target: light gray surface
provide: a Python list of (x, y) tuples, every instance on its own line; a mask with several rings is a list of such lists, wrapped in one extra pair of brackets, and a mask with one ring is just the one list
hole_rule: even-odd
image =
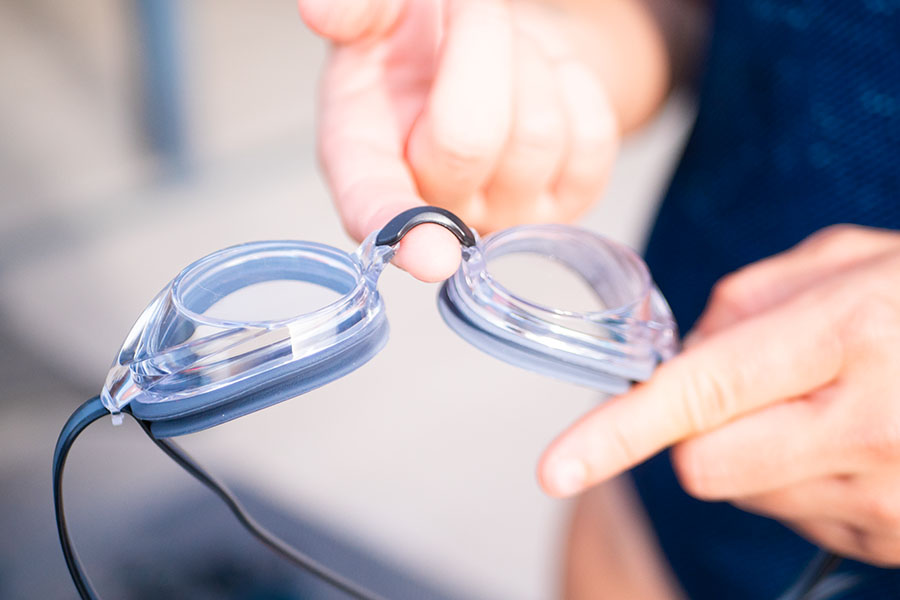
[[(48, 2), (0, 4), (0, 79), (14, 82), (16, 94), (0, 94), (0, 124), (10, 133), (0, 145), (0, 211), (0, 314), (6, 331), (34, 357), (34, 373), (22, 373), (23, 382), (48, 369), (70, 383), (43, 394), (52, 400), (14, 401), (8, 385), (0, 406), (0, 471), (46, 469), (57, 430), (85, 392), (98, 389), (117, 347), (146, 302), (186, 263), (219, 247), (253, 239), (294, 238), (315, 240), (350, 250), (354, 246), (341, 231), (315, 167), (313, 97), (324, 46), (301, 27), (293, 3), (257, 5), (206, 0), (185, 7), (190, 135), (197, 171), (185, 181), (159, 181), (136, 133), (127, 11), (113, 0), (90, 0), (76, 13)], [(592, 392), (541, 378), (482, 355), (454, 336), (439, 319), (434, 297), (437, 290), (391, 268), (380, 282), (393, 332), (388, 346), (373, 362), (351, 376), (314, 393), (195, 436), (184, 442), (207, 464), (286, 510), (312, 515), (386, 558), (468, 596), (526, 599), (554, 597), (566, 504), (543, 496), (534, 480), (534, 466), (541, 449), (558, 431), (597, 401)], [(114, 515), (163, 498), (171, 473), (132, 428), (114, 429), (103, 423), (76, 447), (71, 478), (76, 506)], [(637, 247), (684, 135), (689, 113), (686, 101), (676, 100), (647, 130), (628, 143), (603, 201), (582, 224)], [(49, 472), (45, 497), (36, 489), (35, 502), (49, 519)], [(130, 461), (147, 469), (140, 479), (128, 474)], [(61, 570), (62, 560), (53, 555), (48, 563)]]

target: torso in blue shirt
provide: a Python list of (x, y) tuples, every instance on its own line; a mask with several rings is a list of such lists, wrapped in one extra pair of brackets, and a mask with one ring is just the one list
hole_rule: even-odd
[[(698, 119), (652, 233), (646, 257), (683, 330), (688, 331), (704, 306), (709, 290), (718, 278), (742, 266), (791, 247), (815, 231), (835, 223), (851, 223), (900, 229), (900, 2), (896, 0), (720, 0), (715, 10), (714, 28), (701, 91)], [(816, 552), (814, 547), (777, 522), (742, 512), (726, 503), (704, 503), (687, 496), (678, 486), (666, 453), (633, 470), (634, 478), (665, 552), (687, 594), (693, 599), (769, 599), (784, 590)], [(840, 598), (900, 598), (900, 573), (846, 561), (842, 569), (862, 572), (867, 583)]]

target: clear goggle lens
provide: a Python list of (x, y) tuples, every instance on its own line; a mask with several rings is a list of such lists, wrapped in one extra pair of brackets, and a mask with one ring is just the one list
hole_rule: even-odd
[[(107, 378), (101, 396), (106, 409), (116, 413), (128, 405), (135, 416), (150, 422), (158, 438), (200, 430), (301, 394), (348, 374), (372, 358), (387, 343), (388, 325), (376, 282), (405, 232), (422, 222), (437, 222), (454, 232), (464, 247), (461, 269), (443, 285), (438, 303), (443, 317), (456, 332), (484, 351), (519, 366), (613, 393), (624, 390), (633, 381), (646, 379), (660, 360), (665, 360), (678, 349), (674, 319), (639, 257), (627, 248), (579, 228), (560, 225), (523, 226), (505, 230), (481, 240), (450, 213), (431, 207), (404, 212), (366, 240), (353, 255), (322, 244), (292, 241), (248, 243), (218, 251), (188, 266), (160, 292), (134, 325)], [(517, 253), (541, 255), (563, 263), (586, 282), (604, 308), (580, 313), (546, 306), (523, 299), (499, 283), (488, 268), (494, 258)]]

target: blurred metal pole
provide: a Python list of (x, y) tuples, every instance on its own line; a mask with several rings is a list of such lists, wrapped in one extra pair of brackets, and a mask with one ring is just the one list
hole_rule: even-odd
[(144, 128), (152, 149), (162, 160), (168, 175), (183, 176), (187, 174), (189, 163), (185, 118), (181, 38), (179, 24), (181, 14), (179, 0), (134, 0), (141, 46), (140, 58), (143, 77), (143, 102)]

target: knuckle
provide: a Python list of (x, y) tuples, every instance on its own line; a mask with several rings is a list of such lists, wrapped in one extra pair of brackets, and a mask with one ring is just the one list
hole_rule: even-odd
[(886, 533), (893, 533), (900, 532), (900, 503), (894, 495), (887, 494), (871, 494), (863, 501), (863, 511), (878, 528)]
[(839, 257), (844, 254), (846, 248), (860, 242), (865, 242), (868, 234), (866, 228), (851, 224), (836, 224), (824, 228), (812, 234), (796, 247), (803, 252), (829, 260)]
[(633, 437), (622, 425), (620, 421), (613, 419), (610, 423), (610, 432), (614, 441), (614, 447), (619, 454), (618, 458), (622, 464), (634, 464), (643, 458), (633, 443)]
[(592, 148), (598, 151), (607, 151), (611, 145), (617, 145), (620, 135), (620, 129), (615, 110), (603, 85), (594, 73), (585, 65), (573, 62), (567, 62), (559, 67), (562, 80), (562, 95), (568, 98), (568, 112), (572, 123), (570, 129), (573, 145), (580, 149)]
[(888, 337), (896, 338), (900, 329), (900, 303), (893, 297), (876, 291), (865, 295), (861, 298), (857, 296), (859, 289), (845, 291), (846, 299), (842, 302), (845, 306), (843, 324), (841, 328), (842, 335), (848, 339), (868, 345), (884, 341)]
[(844, 242), (858, 239), (864, 235), (865, 228), (857, 225), (849, 224), (836, 224), (824, 228), (811, 235), (808, 239), (809, 244), (828, 245), (837, 242)]
[(511, 143), (516, 147), (530, 152), (549, 153), (555, 153), (562, 150), (565, 139), (562, 120), (556, 115), (548, 115), (537, 114), (524, 116), (518, 119), (511, 133)]
[(879, 423), (875, 427), (868, 423), (865, 427), (857, 445), (867, 463), (876, 465), (895, 464), (900, 460), (900, 420), (895, 416), (880, 419)]
[(582, 129), (574, 137), (572, 143), (572, 152), (590, 160), (604, 163), (613, 158), (620, 142), (616, 130), (610, 126), (597, 126)]
[(468, 130), (461, 128), (455, 124), (437, 122), (432, 129), (432, 139), (435, 152), (438, 158), (447, 168), (468, 170), (487, 164), (498, 150), (502, 140), (489, 131)]
[(710, 304), (715, 306), (720, 310), (725, 310), (739, 317), (751, 312), (747, 306), (747, 298), (746, 287), (741, 272), (736, 272), (725, 276), (716, 283), (712, 290), (710, 298)]
[(735, 411), (737, 404), (737, 396), (732, 387), (715, 370), (699, 369), (690, 369), (681, 378), (683, 402), (681, 404), (685, 423), (690, 431), (700, 432), (705, 431), (721, 424)]

